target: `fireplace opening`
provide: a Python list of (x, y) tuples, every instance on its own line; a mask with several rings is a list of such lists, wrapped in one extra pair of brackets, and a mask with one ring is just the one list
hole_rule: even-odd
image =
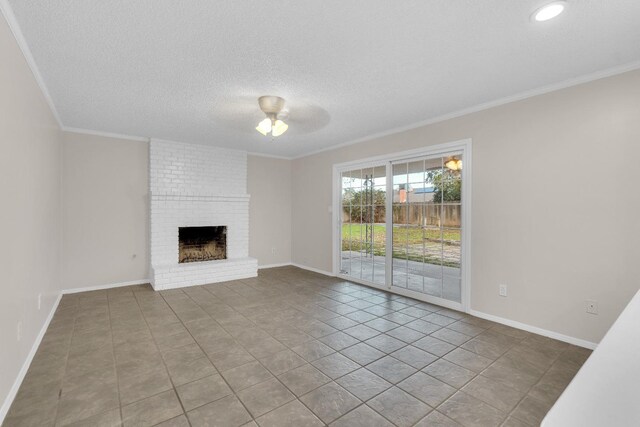
[(226, 259), (226, 242), (227, 226), (205, 226), (203, 227), (179, 227), (179, 263), (198, 262), (205, 261)]

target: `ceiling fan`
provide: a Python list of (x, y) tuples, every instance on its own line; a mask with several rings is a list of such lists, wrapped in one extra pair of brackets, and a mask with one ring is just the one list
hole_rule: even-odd
[(272, 137), (277, 137), (283, 134), (287, 131), (288, 127), (284, 120), (288, 117), (288, 112), (283, 110), (285, 104), (285, 100), (278, 96), (268, 96), (262, 96), (257, 99), (261, 110), (268, 116), (260, 122), (256, 128), (257, 131), (266, 137), (270, 132)]

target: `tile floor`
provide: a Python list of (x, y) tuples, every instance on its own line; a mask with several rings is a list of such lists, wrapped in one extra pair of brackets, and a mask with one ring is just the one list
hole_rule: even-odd
[(589, 355), (587, 350), (425, 303), (291, 267), (261, 271), (258, 278), (154, 293), (150, 286), (134, 286), (64, 296), (5, 421), (4, 426), (265, 426), (536, 426)]

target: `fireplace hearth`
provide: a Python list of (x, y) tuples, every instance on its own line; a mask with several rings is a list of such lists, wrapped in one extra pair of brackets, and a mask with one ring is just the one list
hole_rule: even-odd
[(227, 226), (204, 226), (202, 227), (179, 227), (179, 263), (201, 262), (215, 260), (223, 260), (227, 258), (226, 248), (227, 236)]

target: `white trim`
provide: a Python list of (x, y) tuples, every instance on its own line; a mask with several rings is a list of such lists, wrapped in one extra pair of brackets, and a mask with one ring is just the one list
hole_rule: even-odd
[(292, 263), (290, 262), (287, 262), (283, 263), (276, 263), (272, 264), (260, 265), (258, 266), (258, 270), (265, 269), (276, 268), (281, 267), (292, 266)]
[(11, 31), (43, 95), (52, 113), (60, 128), (63, 128), (62, 122), (55, 106), (52, 98), (46, 86), (43, 78), (38, 68), (26, 41), (11, 7), (7, 0), (0, 0), (0, 10), (4, 16)]
[(141, 142), (149, 142), (150, 139), (146, 137), (135, 136), (115, 133), (94, 130), (78, 128), (63, 126), (61, 126), (61, 130), (71, 133), (84, 134), (104, 137), (111, 138), (129, 140)]
[(340, 247), (341, 243), (341, 214), (340, 210), (341, 192), (341, 185), (339, 184), (341, 181), (341, 174), (338, 165), (334, 164), (332, 167), (332, 218), (331, 232), (332, 238), (332, 274), (337, 277), (339, 274), (341, 251), (336, 249)]
[(247, 152), (248, 155), (260, 157), (270, 158), (284, 160), (289, 160), (289, 161), (293, 160), (293, 158), (279, 155), (275, 155), (262, 153), (256, 152)]
[(101, 285), (87, 287), (66, 289), (61, 291), (62, 295), (84, 292), (100, 290), (129, 286), (135, 285), (148, 284), (150, 283), (149, 279), (140, 279), (138, 280), (123, 282)]
[(368, 135), (364, 137), (333, 145), (304, 154), (292, 157), (293, 160), (311, 156), (325, 152), (407, 131), (452, 119), (514, 102), (568, 88), (593, 81), (621, 74), (638, 69), (640, 69), (640, 61), (635, 61), (630, 63), (577, 77), (523, 92), (466, 108), (461, 109), (419, 122)]
[[(251, 152), (247, 154), (267, 157), (277, 158), (285, 160), (293, 160), (302, 158), (390, 135), (422, 127), (514, 102), (612, 76), (635, 70), (640, 68), (640, 61), (633, 62), (572, 78), (491, 101), (448, 113), (408, 125), (394, 128), (306, 153), (289, 157)], [(62, 122), (44, 81), (13, 12), (7, 0), (0, 0), (0, 10), (4, 16), (20, 48), (53, 115), (61, 129), (69, 132), (90, 134), (139, 141), (149, 141), (149, 138), (70, 127), (65, 127)]]
[(24, 362), (13, 384), (0, 409), (0, 425), (2, 425), (9, 410), (16, 396), (33, 359), (53, 317), (63, 294), (59, 294), (54, 303), (49, 314), (46, 319), (40, 331), (33, 344), (31, 349)]
[(461, 254), (462, 259), (461, 282), (461, 301), (462, 309), (467, 313), (471, 308), (471, 301), (472, 285), (471, 266), (472, 254), (471, 250), (472, 238), (472, 190), (473, 186), (472, 171), (473, 163), (472, 158), (473, 144), (471, 139), (468, 139), (463, 150), (462, 187), (462, 191), (461, 195), (462, 199), (461, 238), (462, 251)]
[(299, 268), (331, 277), (336, 277), (334, 274), (328, 271), (323, 270), (315, 268), (292, 262), (290, 265)]
[(346, 162), (334, 164), (339, 170), (362, 167), (371, 167), (371, 163), (379, 162), (381, 165), (391, 161), (408, 160), (413, 157), (420, 156), (437, 156), (441, 154), (446, 154), (452, 151), (469, 149), (472, 141), (471, 137), (463, 139), (439, 144), (427, 145), (414, 149), (407, 150), (399, 152), (394, 152)]
[(520, 322), (508, 319), (497, 316), (474, 310), (468, 310), (469, 314), (480, 318), (509, 326), (518, 329), (551, 338), (571, 344), (593, 350), (599, 345), (593, 342), (569, 336)]

